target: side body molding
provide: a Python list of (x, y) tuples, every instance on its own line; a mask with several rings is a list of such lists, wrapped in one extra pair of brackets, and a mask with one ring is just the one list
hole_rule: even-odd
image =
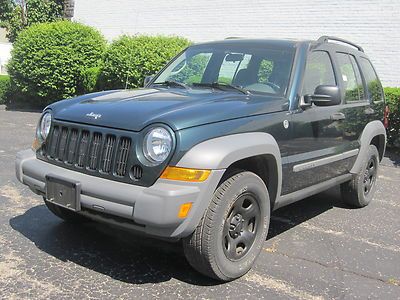
[(355, 163), (350, 172), (354, 174), (358, 174), (361, 169), (362, 165), (362, 160), (365, 156), (368, 150), (368, 148), (372, 140), (375, 136), (383, 135), (385, 139), (385, 141), (383, 153), (384, 154), (386, 146), (386, 131), (381, 121), (376, 120), (368, 123), (365, 127), (359, 139), (360, 146), (360, 150), (357, 158)]
[(276, 161), (277, 179), (276, 181), (277, 185), (276, 189), (278, 198), (281, 194), (282, 176), (282, 167), (280, 151), (277, 143), (273, 136), (267, 133), (258, 132), (252, 133), (243, 133), (220, 137), (208, 140), (198, 144), (188, 151), (177, 164), (178, 167), (219, 170), (220, 169), (225, 169), (235, 162), (247, 158), (259, 155), (272, 155)]

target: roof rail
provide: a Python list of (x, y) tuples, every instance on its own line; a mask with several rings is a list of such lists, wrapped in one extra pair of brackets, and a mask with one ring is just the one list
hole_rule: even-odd
[(347, 40), (341, 38), (330, 36), (320, 36), (322, 37), (318, 38), (317, 42), (324, 43), (326, 43), (330, 41), (328, 40), (337, 41), (343, 43), (348, 44), (354, 47), (359, 50), (359, 51), (364, 52), (363, 48), (360, 46)]
[(232, 37), (226, 37), (225, 40), (236, 39), (242, 39), (242, 37), (230, 36)]

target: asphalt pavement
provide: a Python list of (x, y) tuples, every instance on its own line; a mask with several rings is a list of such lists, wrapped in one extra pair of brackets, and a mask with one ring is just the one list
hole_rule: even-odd
[(143, 299), (152, 298), (175, 299), (341, 299), (400, 299), (400, 159), (389, 153), (381, 166), (377, 190), (374, 200), (368, 207), (361, 209), (352, 209), (342, 204), (337, 187), (274, 212), (268, 238), (254, 268), (245, 276), (235, 281), (222, 284), (204, 277), (193, 271), (185, 260), (180, 245), (154, 240), (101, 224), (93, 223), (76, 226), (66, 224), (49, 212), (40, 197), (18, 182), (14, 173), (14, 160), (16, 152), (30, 147), (40, 113), (16, 111), (6, 111), (0, 105), (0, 299)]

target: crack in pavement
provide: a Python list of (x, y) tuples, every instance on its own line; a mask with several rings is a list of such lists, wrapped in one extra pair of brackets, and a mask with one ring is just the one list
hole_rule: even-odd
[(389, 280), (384, 280), (384, 279), (372, 276), (360, 273), (341, 267), (334, 266), (318, 261), (309, 259), (302, 257), (290, 255), (286, 253), (280, 251), (276, 251), (275, 254), (283, 256), (290, 258), (304, 261), (316, 264), (326, 268), (338, 270), (343, 272), (361, 277), (372, 280), (378, 281), (387, 284), (394, 285), (398, 285), (398, 281), (392, 278), (387, 279)]

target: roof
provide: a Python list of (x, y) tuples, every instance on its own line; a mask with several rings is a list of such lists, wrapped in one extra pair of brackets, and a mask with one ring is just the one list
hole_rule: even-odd
[(235, 45), (240, 46), (238, 45), (255, 46), (266, 46), (276, 48), (293, 48), (297, 47), (299, 43), (306, 42), (306, 41), (295, 40), (287, 39), (255, 39), (239, 38), (233, 37), (235, 38), (228, 38), (224, 40), (220, 40), (196, 44), (196, 46), (219, 46), (217, 45), (224, 46)]

